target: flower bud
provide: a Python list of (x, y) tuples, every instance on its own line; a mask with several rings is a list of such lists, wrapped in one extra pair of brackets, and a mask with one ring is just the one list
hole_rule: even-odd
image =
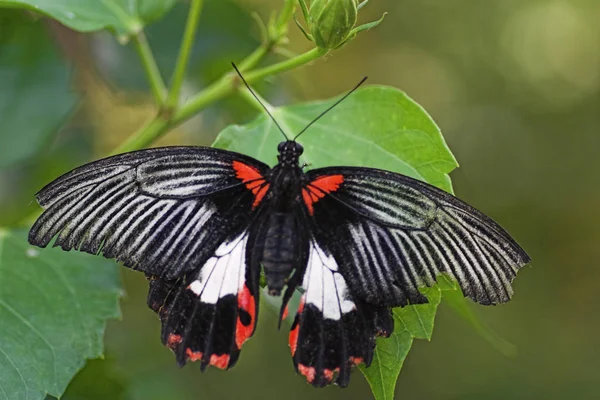
[(309, 8), (304, 0), (298, 0), (305, 20), (308, 25), (307, 29), (302, 26), (298, 20), (294, 17), (296, 23), (307, 39), (313, 42), (320, 48), (328, 50), (339, 48), (362, 31), (370, 29), (380, 24), (385, 16), (385, 12), (379, 20), (371, 22), (355, 27), (358, 11), (367, 4), (368, 0), (364, 0), (360, 3), (356, 0), (312, 0)]
[(357, 21), (357, 0), (312, 0), (308, 14), (308, 27), (311, 34), (316, 45), (321, 48), (334, 49), (340, 46), (348, 39), (349, 35)]

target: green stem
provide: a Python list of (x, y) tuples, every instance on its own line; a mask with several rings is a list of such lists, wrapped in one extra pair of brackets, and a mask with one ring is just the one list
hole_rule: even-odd
[(263, 58), (268, 54), (271, 49), (272, 43), (265, 43), (260, 46), (248, 56), (238, 65), (238, 69), (242, 72), (249, 70), (256, 67)]
[(159, 116), (152, 120), (130, 137), (113, 151), (110, 155), (114, 155), (137, 150), (147, 147), (150, 143), (161, 135), (168, 127), (168, 120), (164, 119)]
[[(261, 96), (253, 89), (254, 95), (248, 89), (241, 88), (238, 92), (239, 96), (243, 99), (250, 105), (260, 112), (264, 112), (263, 106), (269, 110), (271, 113), (274, 107)], [(257, 98), (254, 97), (255, 94)]]
[(301, 66), (310, 62), (327, 54), (329, 50), (320, 48), (313, 48), (313, 49), (289, 59), (283, 61), (264, 68), (252, 71), (244, 75), (244, 78), (250, 83), (263, 78), (267, 76), (283, 72)]
[[(144, 127), (132, 135), (127, 141), (117, 148), (113, 154), (137, 150), (146, 147), (167, 131), (183, 122), (198, 113), (209, 105), (228, 96), (236, 90), (239, 82), (237, 76), (231, 73), (216, 81), (174, 112), (170, 119), (160, 115)], [(315, 48), (293, 58), (272, 65), (267, 67), (248, 72), (244, 77), (249, 84), (268, 76), (286, 71), (301, 66), (326, 54), (327, 50)], [(256, 51), (240, 64), (247, 67), (259, 61)]]
[(277, 32), (276, 32), (278, 36), (284, 36), (287, 32), (288, 23), (292, 18), (294, 14), (297, 0), (285, 0), (285, 3), (280, 13), (279, 14), (275, 23)]
[[(197, 113), (209, 104), (221, 99), (230, 94), (237, 88), (237, 76), (232, 74), (228, 74), (193, 98), (179, 109), (173, 116), (172, 121), (174, 125), (179, 124)], [(283, 72), (300, 66), (305, 64), (326, 54), (327, 50), (315, 48), (293, 58), (272, 65), (267, 67), (251, 71), (244, 75), (246, 81), (250, 84), (267, 76)]]
[(147, 40), (143, 31), (141, 31), (133, 36), (133, 42), (142, 62), (145, 71), (154, 97), (159, 106), (163, 106), (166, 97), (167, 89)]
[(175, 69), (172, 77), (171, 86), (166, 103), (166, 106), (170, 108), (175, 108), (178, 104), (181, 88), (183, 84), (188, 63), (194, 42), (203, 5), (203, 0), (192, 0), (189, 11), (183, 38)]

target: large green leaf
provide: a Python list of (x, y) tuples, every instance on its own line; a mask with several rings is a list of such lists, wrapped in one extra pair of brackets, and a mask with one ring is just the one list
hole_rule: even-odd
[(101, 258), (77, 252), (68, 253), (58, 249), (39, 249), (27, 245), (27, 232), (0, 230), (0, 322), (0, 398), (13, 399), (43, 399), (46, 393), (59, 397), (77, 371), (83, 367), (86, 359), (101, 357), (103, 350), (103, 337), (106, 319), (119, 317), (118, 298), (121, 292), (116, 263)]
[[(449, 174), (457, 165), (442, 136), (439, 129), (428, 114), (402, 91), (385, 86), (373, 86), (359, 89), (327, 115), (315, 123), (299, 140), (305, 148), (303, 162), (309, 163), (311, 168), (333, 165), (345, 165), (366, 166), (394, 171), (434, 184), (448, 191), (452, 191)], [(269, 118), (263, 115), (247, 125), (230, 126), (220, 133), (215, 142), (215, 146), (245, 153), (269, 163), (276, 162), (277, 144), (283, 140), (283, 136)], [(336, 99), (275, 108), (271, 112), (288, 136), (293, 136), (336, 100)]]
[[(354, 165), (375, 167), (395, 171), (436, 185), (451, 192), (452, 188), (448, 173), (457, 165), (438, 128), (428, 114), (405, 94), (394, 88), (377, 86), (360, 89), (312, 126), (300, 139), (305, 149), (303, 161), (309, 163), (311, 168), (333, 165)], [(422, 289), (429, 299), (429, 304), (417, 305), (394, 309), (395, 330), (389, 339), (379, 339), (372, 366), (362, 369), (377, 400), (388, 400), (393, 398), (395, 385), (404, 360), (410, 349), (414, 338), (431, 339), (435, 314), (441, 299), (441, 290), (456, 290), (453, 282), (445, 278), (435, 287)], [(284, 137), (270, 119), (263, 115), (247, 125), (228, 127), (218, 135), (215, 146), (245, 153), (269, 163), (275, 161), (277, 145)], [(332, 100), (275, 108), (270, 111), (288, 136), (293, 136), (336, 100)]]
[(109, 29), (122, 38), (141, 31), (146, 24), (160, 17), (174, 5), (178, 0), (42, 0), (0, 0), (0, 6), (23, 8), (42, 13), (77, 31), (86, 32)]
[(52, 133), (56, 132), (74, 107), (77, 97), (70, 87), (70, 69), (49, 38), (41, 21), (35, 22), (20, 11), (0, 10), (0, 80), (1, 84), (0, 97), (0, 167), (4, 167), (30, 157), (40, 150), (47, 142)]

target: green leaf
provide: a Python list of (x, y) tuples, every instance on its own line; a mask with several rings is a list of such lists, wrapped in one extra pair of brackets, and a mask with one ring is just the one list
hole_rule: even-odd
[(29, 246), (27, 242), (27, 232), (0, 230), (0, 322), (0, 398), (15, 399), (43, 399), (47, 393), (58, 397), (63, 393), (68, 383), (88, 359), (103, 356), (103, 335), (107, 319), (119, 317), (118, 299), (121, 293), (117, 267), (115, 263), (96, 256), (75, 252), (68, 253), (58, 249), (40, 249)]
[(445, 275), (441, 275), (437, 277), (438, 284), (430, 288), (419, 289), (427, 296), (429, 303), (409, 306), (393, 309), (393, 314), (395, 325), (395, 330), (389, 338), (378, 338), (372, 364), (367, 369), (362, 364), (360, 368), (371, 387), (375, 400), (392, 400), (394, 396), (395, 386), (404, 361), (412, 345), (414, 339), (424, 339), (431, 340), (433, 330), (435, 314), (443, 296), (454, 293), (460, 293), (458, 285), (450, 278)]
[(0, 92), (0, 169), (33, 156), (43, 147), (71, 113), (78, 97), (70, 87), (70, 69), (49, 38), (43, 23), (33, 21), (21, 12), (0, 9), (0, 81), (2, 85)]
[[(187, 79), (190, 84), (201, 87), (219, 78), (222, 74), (231, 72), (231, 61), (240, 60), (260, 43), (247, 33), (253, 29), (255, 23), (245, 10), (232, 0), (206, 0), (201, 15), (196, 39), (191, 50)], [(101, 33), (93, 36), (94, 49), (92, 55), (97, 68), (103, 77), (120, 89), (139, 90), (147, 88), (147, 83), (142, 66), (138, 61), (139, 57), (133, 45), (121, 46), (109, 34)], [(163, 76), (171, 76), (179, 53), (179, 46), (173, 45), (181, 40), (190, 5), (178, 3), (165, 17), (145, 29), (147, 40), (152, 49), (158, 66)], [(110, 54), (114, 56), (109, 59), (103, 54)]]
[(0, 7), (8, 7), (23, 8), (38, 12), (57, 20), (69, 28), (82, 32), (98, 31), (104, 29), (109, 29), (123, 38), (141, 31), (145, 25), (159, 18), (175, 4), (177, 0), (138, 0), (134, 1), (128, 0), (0, 0)]
[[(432, 183), (448, 191), (452, 190), (449, 174), (457, 165), (437, 126), (425, 110), (401, 91), (394, 88), (382, 86), (372, 86), (358, 90), (309, 128), (299, 139), (305, 149), (302, 161), (310, 164), (310, 168), (337, 165), (369, 166), (393, 171)], [(269, 163), (276, 162), (277, 144), (285, 139), (268, 116), (263, 115), (246, 125), (233, 125), (222, 131), (215, 141), (214, 146), (245, 153)], [(273, 108), (272, 113), (287, 135), (291, 138), (337, 99)]]
[[(448, 191), (452, 191), (451, 182), (448, 175), (457, 165), (443, 138), (439, 129), (424, 109), (399, 90), (389, 87), (376, 86), (359, 89), (324, 117), (311, 126), (299, 140), (305, 148), (303, 161), (311, 164), (310, 169), (331, 165), (353, 165), (374, 167), (393, 171), (432, 183)], [(435, 315), (442, 296), (442, 291), (453, 291), (458, 288), (453, 281), (442, 275), (434, 287), (422, 289), (430, 303), (394, 309), (395, 330), (389, 339), (378, 339), (373, 361), (370, 367), (361, 369), (368, 381), (377, 400), (388, 400), (393, 398), (396, 381), (414, 338), (431, 339)], [(262, 115), (249, 124), (241, 126), (230, 126), (220, 133), (214, 146), (248, 154), (268, 163), (275, 163), (277, 144), (284, 138), (268, 116)], [(292, 137), (324, 110), (334, 103), (336, 98), (325, 101), (275, 108), (270, 111), (288, 136)]]

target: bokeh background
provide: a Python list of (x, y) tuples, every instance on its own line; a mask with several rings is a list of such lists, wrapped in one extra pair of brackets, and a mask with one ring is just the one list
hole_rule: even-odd
[[(495, 331), (519, 348), (514, 358), (499, 353), (448, 307), (440, 307), (432, 342), (417, 340), (401, 372), (396, 391), (397, 399), (596, 399), (600, 397), (600, 307), (597, 300), (600, 283), (600, 74), (600, 3), (596, 0), (372, 0), (361, 13), (361, 21), (375, 20), (385, 11), (389, 12), (384, 23), (321, 60), (256, 85), (260, 93), (275, 105), (331, 97), (347, 90), (366, 74), (370, 83), (391, 85), (406, 91), (434, 117), (461, 166), (452, 175), (456, 194), (500, 222), (527, 250), (534, 261), (517, 276), (514, 299), (506, 305), (486, 308), (472, 304), (475, 313)], [(237, 367), (226, 373), (212, 368), (202, 375), (194, 363), (180, 371), (171, 353), (159, 343), (160, 322), (145, 303), (147, 284), (142, 275), (121, 269), (126, 295), (122, 302), (123, 320), (109, 322), (106, 334), (106, 359), (90, 361), (69, 386), (65, 399), (370, 399), (368, 384), (357, 371), (348, 389), (331, 388), (315, 390), (294, 374), (287, 344), (287, 329), (276, 331), (276, 313), (263, 310), (257, 333), (246, 346)], [(48, 34), (73, 66), (73, 87), (81, 96), (71, 120), (37, 157), (0, 171), (0, 225), (18, 224), (37, 207), (31, 202), (35, 191), (62, 172), (107, 153), (153, 115), (152, 99), (133, 49), (119, 45), (109, 33), (83, 35), (48, 22)], [(274, 0), (207, 0), (185, 92), (194, 93), (229, 69), (229, 61), (242, 59), (258, 42), (258, 33), (249, 14), (254, 11), (265, 18), (282, 3)], [(250, 121), (257, 112), (235, 96), (217, 104), (160, 140), (159, 144), (208, 144), (224, 126)], [(186, 12), (185, 5), (177, 5), (166, 18), (150, 26), (147, 33), (162, 70), (168, 76), (174, 62)], [(311, 47), (297, 29), (291, 25), (289, 49), (299, 52)]]

